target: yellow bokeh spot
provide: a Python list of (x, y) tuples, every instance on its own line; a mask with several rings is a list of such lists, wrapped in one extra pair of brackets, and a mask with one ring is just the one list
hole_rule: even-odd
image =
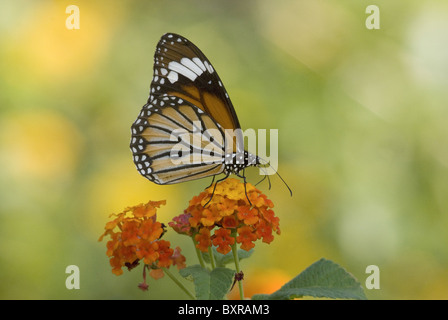
[(179, 202), (178, 192), (179, 186), (168, 186), (158, 185), (150, 181), (143, 177), (138, 173), (132, 160), (131, 152), (128, 159), (114, 160), (102, 167), (100, 171), (91, 176), (86, 187), (88, 194), (86, 201), (88, 201), (88, 209), (85, 213), (85, 225), (90, 229), (92, 236), (96, 237), (101, 233), (110, 214), (121, 212), (124, 208), (148, 202), (149, 200), (154, 201), (166, 200), (166, 205), (159, 209), (157, 213), (158, 221), (166, 223), (179, 213), (185, 205)]
[(67, 118), (55, 112), (38, 110), (4, 115), (0, 123), (1, 161), (5, 171), (17, 177), (25, 179), (34, 178), (46, 180), (68, 177), (73, 173), (79, 161), (80, 153), (83, 143), (82, 136), (75, 125)]
[(37, 76), (41, 79), (55, 80), (79, 75), (87, 71), (91, 72), (93, 66), (106, 54), (110, 39), (115, 29), (119, 24), (123, 11), (119, 9), (119, 3), (112, 6), (95, 4), (91, 2), (85, 2), (78, 4), (80, 25), (79, 29), (68, 29), (65, 21), (71, 17), (70, 13), (66, 13), (67, 2), (53, 1), (41, 4), (35, 7), (32, 14), (23, 17), (18, 25), (14, 44), (9, 50), (11, 59), (27, 70), (27, 75)]

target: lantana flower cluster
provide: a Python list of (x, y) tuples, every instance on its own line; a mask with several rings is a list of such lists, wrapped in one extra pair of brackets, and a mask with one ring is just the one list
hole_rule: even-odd
[(274, 233), (280, 234), (279, 221), (272, 209), (274, 205), (263, 193), (250, 183), (245, 184), (236, 179), (229, 178), (215, 185), (211, 186), (190, 201), (188, 208), (184, 210), (184, 213), (174, 218), (168, 225), (178, 233), (193, 236), (196, 243), (196, 247), (203, 252), (207, 252), (211, 245), (215, 246), (217, 251), (223, 254), (230, 252), (235, 242), (240, 245), (241, 249), (248, 251), (255, 246), (255, 241), (260, 239), (267, 244), (274, 240)]
[(166, 201), (149, 201), (148, 203), (126, 208), (123, 212), (110, 215), (115, 218), (106, 224), (105, 231), (98, 240), (102, 241), (105, 236), (110, 236), (111, 239), (107, 242), (107, 256), (110, 257), (110, 264), (112, 267), (112, 272), (117, 275), (121, 275), (123, 272), (122, 268), (126, 267), (130, 270), (138, 265), (141, 260), (142, 262), (151, 269), (151, 275), (155, 278), (159, 278), (163, 276), (163, 272), (161, 268), (167, 268), (174, 264), (180, 269), (185, 267), (185, 258), (181, 253), (180, 248), (172, 249), (169, 241), (163, 240), (161, 238), (165, 231), (165, 226), (156, 220), (156, 211), (161, 205), (165, 205)]

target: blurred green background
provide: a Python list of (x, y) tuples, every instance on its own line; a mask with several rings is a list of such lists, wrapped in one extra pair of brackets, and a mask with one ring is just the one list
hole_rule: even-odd
[[(242, 262), (247, 284), (280, 285), (323, 256), (345, 266), (364, 286), (368, 264), (380, 267), (380, 290), (365, 290), (370, 299), (448, 299), (448, 93), (448, 5), (447, 1), (386, 0), (190, 1), (10, 1), (0, 3), (0, 299), (185, 299), (168, 277), (150, 283), (150, 292), (142, 292), (135, 287), (141, 280), (141, 268), (117, 277), (111, 273), (104, 242), (97, 242), (110, 213), (150, 200), (167, 199), (167, 205), (159, 210), (159, 219), (166, 223), (185, 209), (189, 200), (211, 182), (207, 179), (171, 186), (157, 186), (137, 174), (129, 151), (130, 127), (148, 96), (155, 45), (163, 33), (176, 32), (193, 41), (210, 59), (226, 87), (244, 129), (279, 129), (279, 171), (295, 193), (292, 198), (279, 179), (272, 175), (273, 189), (264, 183), (259, 186), (274, 203), (283, 233), (269, 245), (258, 243), (253, 257)], [(192, 246), (184, 237), (168, 232), (166, 236), (174, 246), (181, 245), (190, 265), (197, 263)], [(80, 290), (65, 289), (65, 267), (74, 264), (80, 268)], [(76, 4), (80, 10), (80, 30), (68, 30), (65, 25), (67, 5)], [(368, 30), (365, 26), (367, 5), (379, 6), (381, 30)], [(258, 182), (258, 170), (252, 168), (248, 181)]]

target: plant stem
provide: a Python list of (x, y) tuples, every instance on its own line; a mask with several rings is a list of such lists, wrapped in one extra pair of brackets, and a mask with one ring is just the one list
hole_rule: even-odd
[[(240, 268), (238, 255), (237, 250), (237, 245), (236, 240), (235, 242), (232, 246), (232, 251), (234, 259), (236, 271), (236, 273), (240, 273), (241, 272)], [(238, 284), (240, 296), (241, 301), (242, 300), (244, 300), (244, 296), (243, 285), (242, 280), (238, 280)]]
[(196, 299), (193, 293), (184, 286), (169, 270), (165, 268), (162, 268), (165, 273), (166, 274), (184, 291), (191, 299), (196, 300)]
[(201, 266), (201, 267), (205, 268), (205, 264), (201, 253), (199, 249), (196, 246), (196, 241), (194, 240), (194, 236), (193, 234), (192, 239), (196, 253)]
[(212, 270), (216, 268), (215, 260), (213, 250), (211, 245), (208, 250), (209, 251), (210, 261), (212, 269)]

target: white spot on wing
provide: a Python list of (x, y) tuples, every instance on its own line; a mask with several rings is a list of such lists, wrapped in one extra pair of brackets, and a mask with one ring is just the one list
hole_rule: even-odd
[(205, 63), (206, 69), (210, 72), (208, 73), (213, 73), (214, 71), (213, 67), (206, 61), (204, 61), (204, 65)]
[(168, 80), (172, 83), (176, 82), (178, 79), (178, 74), (176, 72), (172, 71), (168, 74)]
[(181, 59), (181, 64), (182, 64), (187, 67), (199, 76), (203, 73), (203, 70), (195, 63), (191, 60), (185, 57)]
[(200, 67), (203, 71), (206, 71), (206, 67), (205, 66), (202, 62), (198, 57), (195, 57), (192, 59), (194, 63)]
[(192, 81), (194, 81), (197, 77), (197, 75), (189, 69), (183, 65), (175, 61), (173, 61), (169, 63), (168, 67), (169, 69), (178, 73), (179, 73)]

